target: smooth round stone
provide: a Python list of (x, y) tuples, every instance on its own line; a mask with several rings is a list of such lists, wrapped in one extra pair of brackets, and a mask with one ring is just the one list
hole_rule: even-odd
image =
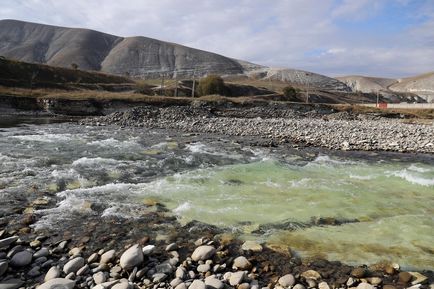
[(187, 272), (185, 268), (180, 266), (180, 267), (177, 268), (175, 272), (175, 277), (182, 279), (185, 279)]
[(396, 287), (392, 285), (385, 285), (384, 284), (383, 289), (396, 289)]
[(38, 257), (40, 258), (36, 258), (34, 261), (35, 264), (43, 264), (48, 260), (47, 257)]
[(236, 269), (242, 270), (246, 270), (250, 269), (252, 265), (251, 264), (247, 259), (247, 258), (243, 256), (238, 256), (240, 257), (235, 258), (233, 264), (233, 268)]
[(209, 264), (201, 264), (203, 265), (199, 265), (197, 268), (197, 271), (200, 273), (205, 273), (209, 271), (210, 271), (211, 267)]
[(376, 288), (372, 285), (368, 283), (363, 282), (361, 283), (355, 288), (360, 289), (374, 289)]
[(304, 272), (300, 275), (307, 280), (308, 279), (317, 280), (321, 279), (321, 274), (314, 270), (308, 270)]
[(167, 275), (163, 273), (157, 273), (152, 276), (153, 282), (154, 283), (159, 283), (163, 281), (167, 278)]
[(190, 289), (206, 289), (206, 286), (204, 282), (199, 280), (194, 280), (192, 284), (187, 288)]
[(110, 289), (130, 289), (131, 287), (129, 283), (127, 282), (121, 282), (116, 284)]
[(86, 264), (84, 258), (80, 257), (76, 257), (68, 262), (64, 265), (63, 270), (65, 274), (75, 273)]
[(10, 237), (3, 239), (0, 240), (0, 248), (3, 248), (8, 246), (15, 242), (19, 239), (18, 236), (14, 236)]
[(142, 251), (144, 255), (148, 255), (152, 254), (155, 250), (156, 246), (155, 248), (155, 245), (148, 245), (144, 247), (143, 247)]
[(292, 274), (288, 274), (283, 276), (278, 279), (278, 282), (282, 287), (287, 288), (294, 285), (295, 283), (295, 279), (293, 275)]
[(48, 281), (39, 286), (38, 289), (73, 289), (75, 285), (75, 281), (70, 280), (65, 278), (56, 278)]
[(27, 272), (28, 276), (33, 277), (33, 278), (41, 275), (42, 273), (40, 271), (40, 267), (38, 266), (33, 267), (28, 273)]
[(398, 275), (399, 283), (401, 283), (405, 284), (409, 283), (412, 278), (412, 275), (410, 273), (406, 272), (400, 272)]
[(212, 276), (205, 278), (205, 284), (206, 286), (211, 288), (212, 289), (223, 289), (224, 287), (224, 283), (213, 276)]
[(174, 270), (174, 266), (173, 266), (169, 263), (163, 263), (156, 266), (155, 265), (155, 269), (156, 273), (164, 273), (170, 275)]
[(329, 285), (325, 282), (321, 282), (318, 284), (318, 288), (321, 289), (330, 289)]
[(173, 289), (174, 288), (178, 286), (179, 284), (183, 283), (183, 280), (179, 278), (177, 278), (173, 279), (170, 283), (170, 287), (171, 285)]
[(187, 285), (184, 283), (183, 283), (179, 284), (179, 285), (174, 288), (176, 289), (187, 289)]
[(176, 243), (172, 243), (168, 245), (165, 249), (165, 250), (169, 252), (170, 251), (175, 251), (179, 249), (178, 245)]
[(232, 273), (229, 279), (229, 282), (231, 286), (235, 286), (238, 285), (244, 280), (245, 276), (245, 272), (243, 271), (237, 271), (239, 272)]
[(304, 285), (300, 284), (298, 284), (294, 285), (295, 286), (291, 289), (306, 289)]
[(17, 253), (14, 255), (13, 256), (11, 260), (10, 265), (14, 267), (23, 267), (28, 265), (31, 264), (33, 255), (32, 253), (26, 250)]
[(115, 250), (110, 250), (101, 255), (100, 263), (102, 264), (106, 264), (109, 263), (115, 258), (116, 252)]
[(37, 240), (35, 240), (29, 243), (30, 247), (35, 248), (39, 247), (40, 245), (41, 247), (41, 241)]
[(65, 280), (66, 279), (74, 280), (76, 278), (76, 274), (73, 272), (70, 273), (65, 276)]
[(367, 273), (365, 268), (361, 267), (356, 267), (358, 268), (353, 269), (351, 273), (352, 276), (356, 278), (361, 278), (365, 277), (366, 273)]
[(243, 283), (239, 285), (238, 285), (237, 289), (250, 289), (250, 284), (248, 283)]
[(24, 283), (22, 280), (18, 279), (8, 279), (10, 280), (2, 281), (0, 283), (0, 289), (17, 289), (21, 287)]
[(205, 245), (204, 246), (200, 246), (195, 249), (191, 257), (193, 261), (197, 261), (211, 259), (209, 258), (213, 257), (216, 252), (216, 250), (213, 246)]
[(107, 279), (106, 274), (105, 274), (102, 272), (97, 272), (99, 273), (95, 273), (92, 277), (96, 285), (97, 284), (101, 284), (105, 282), (106, 282)]
[(99, 258), (99, 255), (96, 253), (94, 253), (88, 257), (87, 262), (87, 263), (91, 263), (89, 264), (97, 262)]
[(73, 248), (67, 253), (71, 256), (79, 256), (81, 253), (83, 249), (84, 248), (76, 247), (74, 248)]
[(144, 260), (144, 257), (141, 246), (137, 244), (131, 247), (123, 253), (120, 259), (120, 264), (123, 269), (127, 270), (135, 267), (141, 264)]
[(88, 264), (85, 265), (79, 269), (76, 273), (77, 276), (82, 276), (89, 272), (90, 270), (90, 268)]
[(0, 262), (0, 276), (1, 276), (6, 272), (8, 268), (8, 264), (7, 261), (4, 261)]
[(382, 283), (382, 279), (378, 277), (370, 277), (372, 278), (368, 278), (368, 282), (373, 285), (376, 286)]
[(59, 277), (61, 273), (60, 269), (56, 266), (54, 266), (50, 268), (46, 274), (44, 280), (45, 282)]

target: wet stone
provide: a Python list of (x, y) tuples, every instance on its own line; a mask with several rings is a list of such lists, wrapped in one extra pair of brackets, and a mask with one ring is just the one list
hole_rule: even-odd
[(115, 250), (110, 250), (101, 255), (100, 263), (102, 264), (106, 264), (111, 262), (114, 259), (116, 252)]
[(204, 282), (199, 280), (194, 280), (192, 284), (187, 288), (190, 289), (206, 289), (206, 286)]
[(8, 268), (8, 264), (7, 261), (0, 261), (0, 277), (6, 272)]
[(412, 275), (410, 273), (406, 272), (400, 272), (398, 275), (399, 283), (405, 284), (409, 283), (412, 278)]
[(282, 287), (287, 288), (293, 286), (295, 283), (295, 279), (293, 275), (292, 274), (288, 274), (283, 276), (278, 279), (278, 282)]
[(251, 264), (247, 259), (247, 258), (243, 256), (236, 257), (233, 263), (233, 268), (236, 269), (245, 270), (250, 269), (252, 265)]
[(193, 261), (197, 261), (211, 259), (209, 258), (213, 257), (216, 252), (216, 250), (214, 247), (207, 245), (203, 245), (205, 246), (200, 246), (195, 249), (191, 257)]
[(25, 250), (17, 253), (14, 255), (13, 256), (11, 260), (10, 265), (14, 267), (24, 267), (30, 264), (31, 264), (33, 255), (31, 252)]
[(232, 273), (229, 279), (229, 282), (231, 286), (235, 286), (238, 285), (244, 280), (245, 276), (245, 272), (243, 271), (237, 271), (239, 272)]
[(24, 283), (22, 280), (18, 279), (8, 279), (10, 280), (6, 280), (0, 281), (0, 289), (17, 289), (21, 287)]
[(131, 247), (123, 253), (120, 259), (120, 266), (126, 270), (133, 268), (136, 266), (140, 265), (144, 260), (142, 249), (140, 245), (136, 244)]
[(61, 272), (59, 268), (55, 266), (52, 266), (48, 271), (45, 276), (44, 281), (48, 281), (52, 279), (58, 278), (60, 276)]
[(75, 273), (81, 268), (84, 266), (85, 262), (84, 258), (80, 257), (77, 257), (69, 261), (64, 265), (63, 270), (65, 274)]
[(362, 267), (358, 267), (354, 269), (353, 269), (351, 273), (352, 276), (356, 278), (362, 278), (366, 276), (366, 269)]

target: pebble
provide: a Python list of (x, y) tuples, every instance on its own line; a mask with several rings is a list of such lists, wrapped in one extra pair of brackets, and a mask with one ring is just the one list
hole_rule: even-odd
[(101, 255), (100, 263), (102, 264), (106, 264), (111, 262), (114, 259), (116, 252), (115, 250), (110, 250)]
[(250, 289), (250, 284), (248, 283), (243, 283), (239, 285), (238, 285), (237, 289)]
[(26, 250), (19, 252), (14, 255), (13, 256), (11, 260), (10, 265), (14, 267), (24, 267), (30, 264), (31, 264), (33, 255), (32, 253)]
[(166, 279), (167, 277), (167, 275), (163, 273), (157, 273), (152, 276), (153, 282), (154, 283), (158, 283)]
[(174, 266), (168, 263), (163, 263), (156, 266), (155, 265), (155, 269), (156, 273), (160, 273), (171, 274), (174, 270)]
[(197, 261), (211, 259), (209, 258), (213, 257), (216, 252), (216, 250), (213, 246), (205, 245), (204, 246), (200, 246), (195, 249), (191, 257), (193, 261)]
[(318, 289), (330, 289), (329, 285), (325, 282), (320, 282), (318, 285)]
[(107, 276), (103, 272), (99, 272), (94, 274), (93, 275), (92, 277), (96, 285), (97, 284), (101, 284), (107, 281)]
[(212, 289), (223, 289), (224, 287), (224, 283), (213, 276), (208, 276), (210, 277), (205, 278), (205, 284), (206, 286), (211, 288)]
[(372, 278), (367, 278), (367, 281), (371, 284), (375, 286), (376, 286), (382, 283), (382, 279), (378, 277), (370, 277)]
[(0, 248), (8, 247), (9, 246), (13, 243), (17, 241), (19, 238), (17, 236), (13, 236), (11, 237), (10, 237), (3, 239), (0, 240)]
[(76, 273), (77, 276), (81, 276), (87, 274), (90, 270), (90, 268), (88, 264), (85, 265), (79, 269)]
[(200, 280), (194, 280), (190, 286), (189, 285), (188, 289), (206, 289), (206, 286), (204, 282)]
[(42, 273), (40, 271), (40, 267), (38, 266), (33, 267), (28, 273), (27, 273), (29, 277), (30, 277), (34, 278), (41, 275)]
[(295, 286), (291, 289), (306, 289), (304, 285), (300, 284), (298, 284), (294, 285)]
[(418, 272), (408, 272), (412, 275), (412, 279), (413, 279), (411, 283), (412, 285), (421, 284), (422, 284), (429, 279), (425, 276)]
[(278, 282), (282, 287), (287, 288), (293, 286), (295, 283), (295, 279), (293, 275), (291, 274), (286, 274), (278, 279)]
[(178, 245), (176, 243), (172, 243), (168, 245), (165, 250), (169, 252), (170, 251), (174, 251), (178, 250)]
[(187, 274), (187, 270), (183, 267), (181, 267), (181, 266), (177, 268), (175, 272), (175, 277), (182, 279), (186, 279), (185, 278)]
[(142, 251), (144, 255), (150, 255), (154, 252), (156, 247), (154, 246), (156, 245), (148, 245), (144, 247), (143, 247)]
[(385, 285), (384, 284), (383, 289), (397, 289), (395, 286), (391, 285)]
[(404, 284), (405, 284), (409, 283), (412, 278), (412, 275), (410, 273), (406, 272), (400, 272), (398, 275), (398, 282)]
[(235, 258), (233, 264), (233, 268), (235, 269), (246, 270), (251, 268), (252, 267), (251, 263), (247, 260), (247, 258), (243, 256), (238, 256), (240, 257)]
[(304, 272), (300, 275), (307, 280), (307, 279), (316, 280), (314, 281), (321, 279), (321, 274), (314, 270), (308, 270)]
[(37, 289), (73, 289), (75, 285), (75, 281), (64, 278), (56, 278), (47, 281), (38, 287)]
[(80, 257), (77, 257), (69, 261), (64, 265), (63, 270), (65, 274), (75, 273), (86, 264), (84, 258)]
[(243, 271), (239, 271), (234, 273), (233, 273), (230, 275), (229, 282), (231, 286), (234, 286), (238, 285), (244, 280), (245, 276), (245, 272)]
[(376, 288), (372, 285), (368, 283), (364, 282), (361, 283), (355, 288), (360, 289), (374, 289)]
[(187, 289), (187, 285), (184, 283), (183, 283), (179, 284), (179, 285), (174, 288), (176, 289)]
[(17, 289), (21, 287), (24, 283), (22, 280), (18, 279), (8, 279), (10, 280), (6, 280), (0, 281), (0, 289)]
[(362, 267), (356, 267), (358, 268), (354, 268), (351, 272), (351, 275), (356, 278), (360, 278), (358, 279), (365, 277), (366, 273), (366, 269)]
[(94, 263), (98, 261), (99, 257), (100, 256), (96, 253), (94, 253), (90, 255), (87, 260), (87, 263)]
[(44, 280), (45, 282), (50, 280), (53, 279), (58, 278), (61, 274), (61, 272), (59, 268), (60, 267), (54, 266), (50, 268), (46, 274)]
[(197, 271), (200, 273), (205, 273), (211, 270), (211, 266), (208, 264), (202, 264), (197, 267)]
[(8, 264), (7, 261), (0, 261), (0, 277), (6, 272), (8, 268)]
[[(113, 287), (110, 288), (115, 289), (130, 289), (131, 287), (129, 283), (127, 282), (118, 282), (120, 283), (116, 283)], [(100, 285), (102, 285), (101, 283)]]
[(144, 257), (141, 246), (137, 244), (132, 246), (123, 253), (120, 259), (120, 264), (123, 269), (128, 270), (135, 267), (139, 265), (144, 261)]
[(179, 278), (177, 278), (173, 279), (170, 283), (170, 284), (172, 287), (173, 288), (174, 288), (180, 284), (183, 283), (183, 280)]
[(37, 251), (33, 254), (33, 258), (38, 259), (36, 258), (44, 257), (48, 257), (50, 253), (48, 248), (44, 247), (43, 247)]

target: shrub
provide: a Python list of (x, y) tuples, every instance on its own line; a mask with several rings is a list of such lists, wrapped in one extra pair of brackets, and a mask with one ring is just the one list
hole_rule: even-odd
[(298, 90), (291, 86), (287, 86), (283, 88), (283, 96), (284, 94), (285, 98), (292, 99), (296, 98), (298, 94)]
[(197, 89), (199, 96), (211, 95), (215, 95), (215, 94), (224, 96), (228, 94), (228, 90), (225, 84), (223, 79), (221, 77), (214, 75), (210, 75), (200, 80)]

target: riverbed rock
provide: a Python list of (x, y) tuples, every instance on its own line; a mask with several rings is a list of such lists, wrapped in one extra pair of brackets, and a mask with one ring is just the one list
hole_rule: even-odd
[(229, 282), (231, 286), (235, 286), (241, 284), (245, 277), (245, 272), (243, 271), (237, 271), (239, 272), (235, 272), (230, 275)]
[(321, 274), (314, 270), (308, 270), (304, 272), (301, 275), (301, 277), (305, 278), (307, 281), (307, 279), (316, 280), (314, 281), (321, 279)]
[(8, 267), (8, 262), (6, 261), (0, 261), (0, 277), (4, 275), (7, 270), (9, 266)]
[(409, 272), (412, 276), (412, 281), (411, 283), (412, 285), (421, 284), (425, 283), (428, 279), (428, 277), (421, 274), (422, 273), (416, 272)]
[(258, 252), (262, 252), (263, 248), (262, 245), (254, 241), (247, 241), (243, 243), (241, 248), (243, 249), (241, 250), (247, 251)]
[(0, 248), (4, 248), (9, 246), (13, 243), (17, 241), (19, 239), (18, 236), (13, 236), (11, 237), (10, 237), (3, 239), (0, 240)]
[(156, 246), (155, 248), (155, 245), (148, 245), (144, 247), (143, 247), (142, 251), (145, 256), (147, 255), (151, 255), (155, 250)]
[(223, 289), (224, 287), (224, 283), (213, 276), (208, 276), (210, 277), (205, 278), (205, 285), (211, 289)]
[(101, 255), (100, 262), (101, 264), (105, 264), (109, 263), (115, 258), (116, 252), (115, 250), (110, 250)]
[(92, 277), (96, 285), (97, 284), (101, 284), (105, 282), (106, 282), (107, 278), (106, 274), (103, 272), (98, 272), (94, 274), (93, 275)]
[(32, 263), (33, 254), (30, 252), (26, 250), (23, 251), (19, 252), (14, 255), (13, 256), (11, 260), (10, 265), (13, 267), (24, 267)]
[(84, 258), (80, 257), (77, 257), (69, 261), (64, 265), (63, 270), (65, 274), (75, 273), (81, 268), (84, 266), (85, 262)]
[(295, 286), (291, 289), (306, 289), (306, 287), (302, 284), (298, 284), (294, 285)]
[(198, 266), (196, 270), (200, 273), (205, 273), (211, 270), (211, 268), (210, 264), (202, 264)]
[(59, 268), (60, 267), (54, 266), (50, 268), (46, 274), (44, 280), (45, 282), (50, 280), (53, 279), (58, 278), (61, 274), (61, 272)]
[(368, 283), (364, 282), (361, 283), (355, 288), (360, 289), (374, 289), (376, 288), (372, 285)]
[(233, 268), (236, 269), (243, 270), (247, 270), (251, 268), (252, 266), (252, 264), (248, 261), (246, 257), (242, 256), (238, 256), (240, 257), (235, 258), (233, 262)]
[(42, 257), (48, 257), (50, 253), (48, 248), (44, 247), (42, 247), (42, 248), (38, 250), (38, 251), (33, 254), (33, 258), (36, 259)]
[(73, 289), (75, 285), (75, 281), (64, 278), (54, 278), (56, 279), (52, 279), (44, 283), (37, 287), (37, 289)]
[(190, 286), (189, 285), (188, 289), (206, 289), (206, 286), (204, 282), (200, 280), (194, 280)]
[(293, 275), (291, 274), (286, 274), (278, 279), (278, 282), (282, 287), (287, 288), (293, 286), (295, 283), (295, 279)]
[(21, 287), (24, 283), (22, 280), (18, 279), (8, 279), (10, 280), (6, 280), (0, 281), (0, 289), (17, 289)]
[(330, 287), (327, 282), (320, 282), (318, 285), (318, 289), (330, 289)]
[(365, 268), (361, 267), (356, 267), (358, 268), (354, 268), (351, 272), (351, 276), (355, 277), (356, 278), (363, 278), (365, 277), (367, 272)]
[(144, 256), (142, 250), (142, 249), (139, 244), (135, 244), (125, 251), (122, 255), (120, 259), (120, 264), (123, 269), (128, 270), (135, 267), (136, 266), (140, 265), (144, 260)]
[(208, 259), (212, 257), (213, 257), (216, 252), (216, 249), (212, 246), (206, 245), (202, 245), (204, 246), (200, 246), (195, 249), (191, 257), (193, 261), (207, 260)]
[(409, 283), (412, 278), (412, 275), (408, 272), (400, 272), (398, 275), (398, 282), (402, 284), (406, 284)]

